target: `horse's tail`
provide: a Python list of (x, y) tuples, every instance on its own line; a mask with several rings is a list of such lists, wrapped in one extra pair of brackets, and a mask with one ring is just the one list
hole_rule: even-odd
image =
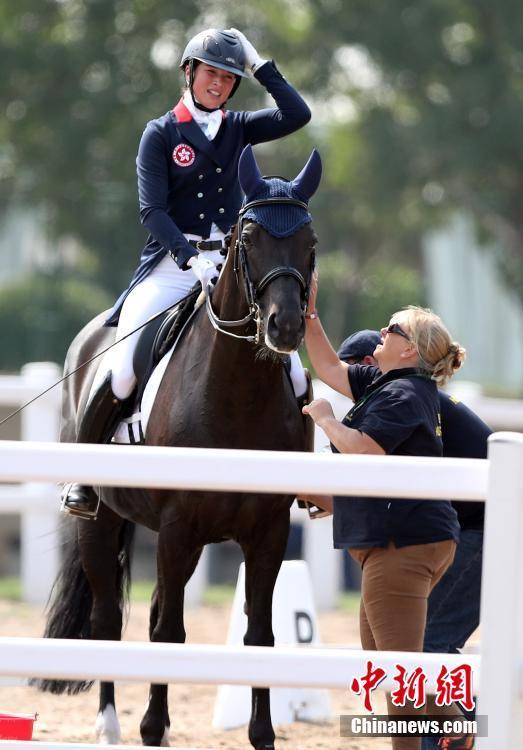
[[(89, 639), (91, 635), (90, 619), (92, 606), (92, 596), (90, 587), (81, 563), (79, 546), (75, 522), (73, 532), (65, 544), (62, 566), (55, 581), (49, 598), (46, 627), (44, 633), (44, 638), (73, 639)], [(119, 535), (117, 586), (118, 603), (127, 615), (131, 577), (130, 569), (135, 526), (131, 521), (124, 521)], [(42, 691), (57, 694), (66, 693), (72, 695), (86, 691), (92, 686), (93, 681), (46, 679), (35, 679), (30, 682)]]

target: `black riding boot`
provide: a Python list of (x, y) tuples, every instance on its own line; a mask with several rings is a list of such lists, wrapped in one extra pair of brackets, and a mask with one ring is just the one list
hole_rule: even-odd
[[(109, 372), (106, 378), (91, 398), (86, 408), (81, 421), (77, 437), (77, 443), (109, 443), (121, 419), (126, 402), (119, 399), (113, 394), (111, 386), (111, 373)], [(99, 499), (93, 487), (75, 483), (65, 489), (62, 506), (62, 511), (87, 519), (96, 519), (98, 509)]]

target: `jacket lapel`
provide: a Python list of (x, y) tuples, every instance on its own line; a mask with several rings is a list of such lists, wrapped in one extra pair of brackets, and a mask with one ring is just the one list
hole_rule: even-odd
[(171, 112), (176, 120), (176, 124), (181, 136), (185, 139), (198, 150), (203, 152), (215, 163), (220, 166), (224, 166), (223, 165), (217, 150), (213, 144), (205, 135), (194, 119), (181, 99)]

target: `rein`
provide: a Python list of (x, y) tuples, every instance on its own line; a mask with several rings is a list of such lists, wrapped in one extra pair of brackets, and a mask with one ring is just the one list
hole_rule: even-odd
[[(308, 205), (296, 199), (282, 197), (253, 200), (247, 203), (240, 209), (238, 217), (238, 228), (234, 251), (234, 272), (238, 275), (241, 268), (245, 294), (250, 312), (243, 318), (238, 320), (222, 320), (214, 313), (209, 288), (205, 289), (207, 315), (213, 327), (218, 331), (229, 336), (256, 344), (260, 343), (263, 320), (261, 311), (257, 300), (271, 282), (280, 277), (288, 276), (296, 279), (300, 286), (303, 298), (302, 308), (305, 313), (308, 301), (310, 278), (308, 282), (296, 268), (289, 266), (279, 266), (272, 269), (256, 285), (252, 282), (249, 272), (244, 244), (241, 239), (244, 218), (244, 214), (250, 209), (257, 206), (278, 205), (288, 205), (300, 207), (308, 211)], [(243, 335), (227, 330), (245, 325), (252, 321), (256, 324), (256, 331), (254, 335)], [(314, 259), (311, 265), (311, 276), (313, 271)]]

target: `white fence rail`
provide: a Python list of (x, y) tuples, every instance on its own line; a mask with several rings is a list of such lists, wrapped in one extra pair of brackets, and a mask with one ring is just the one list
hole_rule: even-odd
[[(251, 685), (255, 687), (301, 687), (346, 689), (353, 678), (360, 678), (365, 671), (368, 659), (385, 671), (387, 676), (380, 685), (381, 690), (398, 688), (393, 676), (398, 662), (411, 674), (420, 664), (420, 653), (391, 651), (381, 652), (334, 648), (278, 646), (274, 648), (251, 646), (152, 643), (148, 642), (81, 641), (22, 638), (0, 638), (0, 668), (2, 673), (10, 676), (67, 679), (167, 683)], [(476, 681), (480, 674), (480, 657), (476, 655), (452, 655), (426, 654), (423, 658), (424, 673), (427, 678), (427, 691), (434, 693), (442, 662), (450, 670), (465, 663), (472, 667)]]
[[(32, 486), (28, 484), (20, 486), (0, 487), (0, 513), (21, 513), (21, 564), (23, 595), (25, 600), (34, 603), (44, 603), (57, 572), (59, 563), (58, 514), (59, 488), (48, 482)], [(313, 524), (309, 523), (305, 513), (293, 506), (291, 514), (292, 523), (301, 525), (303, 533), (303, 557), (309, 565), (316, 605), (319, 610), (333, 608), (336, 604), (342, 581), (342, 552), (332, 549), (332, 520), (327, 518)], [(62, 374), (57, 364), (43, 362), (26, 364), (18, 376), (0, 376), (0, 406), (17, 408), (57, 381)], [(455, 393), (496, 429), (523, 429), (523, 401), (483, 398), (479, 385), (461, 382), (456, 383)], [(60, 391), (57, 387), (23, 411), (21, 417), (21, 440), (54, 441), (58, 438)], [(205, 550), (186, 592), (186, 602), (192, 606), (199, 603), (208, 578), (208, 558)], [(331, 398), (340, 417), (348, 410), (350, 402), (316, 380), (314, 384), (316, 395)], [(316, 434), (317, 450), (328, 442), (322, 431), (317, 429)]]
[[(489, 735), (477, 743), (481, 750), (519, 750), (523, 745), (523, 598), (520, 583), (523, 578), (523, 435), (497, 432), (489, 441), (489, 461), (384, 457), (365, 457), (163, 448), (0, 443), (0, 480), (56, 481), (71, 478), (117, 486), (217, 488), (233, 491), (247, 487), (257, 491), (329, 492), (370, 496), (487, 499), (482, 597), (482, 630), (480, 656), (479, 713), (489, 715)], [(0, 673), (15, 676), (34, 674), (63, 675), (63, 669), (83, 671), (83, 658), (90, 653), (85, 664), (98, 664), (86, 676), (112, 678), (133, 678), (127, 665), (152, 681), (173, 680), (233, 682), (245, 681), (265, 684), (345, 686), (353, 668), (361, 673), (366, 654), (344, 650), (293, 650), (291, 655), (281, 648), (251, 656), (251, 650), (240, 649), (242, 656), (227, 652), (231, 647), (197, 647), (198, 653), (190, 654), (190, 647), (131, 644), (70, 644), (77, 654), (66, 659), (49, 658), (55, 648), (70, 648), (62, 644), (38, 642), (17, 650), (16, 638), (4, 651), (0, 645)], [(408, 666), (413, 659), (429, 673), (438, 655), (372, 653), (372, 659), (378, 664), (391, 658)], [(163, 648), (183, 650), (183, 668), (177, 661), (160, 657)], [(147, 649), (132, 659), (125, 658), (126, 649)], [(91, 649), (106, 649), (104, 658), (93, 659)], [(478, 668), (474, 657), (458, 657), (460, 661)], [(450, 663), (451, 656), (439, 657), (442, 663)], [(166, 663), (174, 666), (166, 672)]]
[(75, 481), (102, 486), (201, 490), (296, 493), (301, 492), (384, 497), (393, 496), (412, 498), (472, 500), (487, 497), (488, 465), (485, 460), (471, 459), (414, 458), (414, 471), (412, 457), (292, 453), (280, 451), (259, 451), (193, 448), (82, 444), (56, 444), (32, 442), (0, 441), (0, 477), (9, 482), (42, 482)]
[[(18, 486), (0, 486), (0, 514), (21, 514), (21, 571), (23, 599), (31, 603), (45, 603), (59, 567), (59, 487), (49, 483), (35, 485), (25, 484)], [(303, 556), (309, 565), (317, 609), (328, 609), (335, 606), (341, 585), (341, 556), (328, 542), (332, 537), (331, 522), (327, 519), (320, 524), (309, 525), (306, 513), (293, 507), (292, 522), (301, 525), (303, 530)], [(61, 379), (61, 370), (56, 364), (43, 362), (26, 364), (18, 375), (0, 375), (0, 405), (15, 410)], [(56, 388), (21, 412), (21, 440), (26, 441), (57, 441), (59, 432), (60, 388)], [(186, 590), (185, 601), (190, 607), (199, 604), (208, 581), (208, 553), (205, 549)], [(27, 482), (27, 478), (19, 481)]]

